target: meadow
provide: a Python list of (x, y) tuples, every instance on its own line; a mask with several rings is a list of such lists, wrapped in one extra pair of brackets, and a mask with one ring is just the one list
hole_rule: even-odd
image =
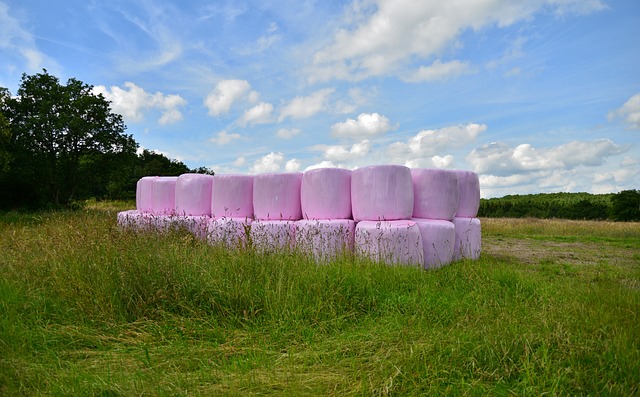
[(478, 261), (461, 261), (437, 270), (387, 266), (348, 256), (320, 266), (299, 252), (259, 254), (249, 249), (212, 247), (181, 230), (163, 234), (126, 232), (116, 227), (116, 211), (133, 207), (131, 203), (91, 203), (81, 210), (31, 213), (0, 212), (0, 395), (128, 396), (133, 395), (332, 395), (640, 395), (640, 223), (483, 218), (483, 253)]

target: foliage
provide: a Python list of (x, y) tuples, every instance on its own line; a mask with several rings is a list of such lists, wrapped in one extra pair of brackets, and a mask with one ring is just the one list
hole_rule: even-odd
[(124, 133), (126, 127), (121, 116), (112, 112), (108, 101), (101, 95), (94, 95), (92, 87), (74, 78), (69, 79), (65, 85), (61, 84), (58, 78), (45, 71), (34, 75), (24, 74), (16, 97), (12, 97), (8, 89), (0, 87), (0, 184), (3, 188), (0, 198), (0, 208), (33, 207), (66, 205), (74, 201), (91, 198), (129, 199), (135, 197), (136, 183), (143, 175), (178, 175), (189, 172), (214, 174), (204, 166), (191, 171), (183, 162), (170, 159), (161, 154), (146, 150), (136, 155), (137, 144), (132, 136)]
[(33, 195), (34, 201), (49, 201), (56, 205), (70, 203), (80, 190), (90, 190), (94, 183), (93, 173), (89, 174), (88, 169), (99, 170), (101, 175), (112, 171), (107, 167), (109, 160), (115, 158), (117, 163), (124, 157), (135, 155), (137, 145), (131, 136), (124, 134), (125, 126), (121, 116), (110, 112), (109, 102), (102, 97), (92, 94), (92, 87), (73, 78), (69, 79), (66, 85), (62, 85), (57, 78), (49, 74), (45, 72), (29, 76), (24, 73), (16, 97), (4, 99), (4, 112), (10, 122), (11, 134), (9, 149), (12, 156), (8, 180), (16, 182), (18, 195)]
[(612, 197), (611, 202), (612, 200), (611, 215), (612, 219), (620, 221), (640, 221), (640, 190), (625, 190)]
[[(502, 395), (638, 395), (640, 382), (640, 274), (638, 254), (603, 241), (590, 243), (593, 222), (565, 222), (571, 230), (545, 229), (545, 221), (537, 222), (538, 232), (553, 239), (568, 234), (607, 253), (605, 262), (597, 264), (567, 263), (568, 252), (546, 253), (533, 266), (505, 256), (484, 255), (477, 261), (462, 261), (434, 271), (376, 265), (347, 256), (322, 267), (293, 251), (261, 256), (250, 250), (212, 247), (182, 231), (161, 235), (118, 230), (115, 225), (115, 209), (88, 209), (76, 212), (0, 213), (0, 253), (0, 390), (1, 395)], [(640, 232), (636, 224), (614, 224), (628, 231), (628, 237), (613, 237), (621, 244), (637, 240)], [(502, 238), (507, 234), (497, 224), (483, 232), (483, 238)], [(510, 228), (508, 235), (527, 234)]]
[(616, 194), (607, 194), (597, 195), (586, 193), (552, 193), (548, 194), (510, 195), (499, 198), (481, 199), (479, 217), (501, 217), (520, 218), (527, 217), (547, 219), (552, 218), (597, 220), (616, 219), (613, 213), (617, 210), (612, 208), (612, 201)]

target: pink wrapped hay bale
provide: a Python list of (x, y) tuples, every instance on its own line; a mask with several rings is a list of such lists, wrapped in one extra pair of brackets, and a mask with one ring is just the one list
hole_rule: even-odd
[(353, 251), (355, 227), (355, 221), (348, 219), (321, 219), (319, 220), (301, 220), (296, 222), (295, 227), (295, 243), (296, 249), (302, 252), (310, 254), (319, 262), (327, 262), (337, 257)]
[(268, 173), (254, 176), (253, 193), (253, 205), (255, 217), (261, 220), (289, 220), (293, 221), (302, 219), (301, 205), (300, 198), (302, 173)]
[(283, 220), (257, 220), (252, 222), (250, 233), (252, 243), (254, 248), (259, 252), (265, 253), (266, 252), (274, 253), (293, 249), (295, 242), (295, 221)]
[(454, 171), (458, 176), (459, 186), (459, 205), (455, 216), (458, 217), (472, 218), (476, 217), (479, 209), (480, 201), (480, 187), (478, 174), (471, 171), (465, 171), (458, 170)]
[(351, 194), (353, 219), (357, 222), (365, 220), (375, 221), (380, 220), (390, 220), (411, 219), (413, 212), (414, 201), (413, 185), (410, 168), (397, 165), (376, 165), (357, 169), (352, 172)]
[(117, 218), (117, 224), (121, 227), (125, 229), (131, 228), (135, 230), (143, 228), (145, 223), (144, 220), (143, 213), (137, 210), (128, 210), (119, 212), (118, 211)]
[(143, 177), (137, 182), (136, 191), (136, 207), (138, 211), (143, 212), (153, 212), (153, 182), (158, 177), (148, 176), (147, 177)]
[(355, 231), (355, 251), (357, 255), (367, 257), (375, 261), (383, 262), (389, 264), (414, 265), (422, 267), (424, 262), (424, 251), (419, 227), (416, 222), (408, 220), (397, 220), (395, 221), (362, 221), (357, 223)]
[(253, 189), (254, 177), (250, 175), (235, 175), (231, 174), (225, 175), (220, 175), (216, 174), (214, 179), (211, 202), (211, 215), (215, 218), (227, 217), (242, 218), (253, 218)]
[(179, 176), (177, 180), (175, 196), (176, 213), (181, 216), (200, 216), (204, 215), (209, 216), (211, 213), (211, 200), (214, 177), (210, 175), (202, 174), (187, 173)]
[(175, 209), (176, 185), (178, 177), (155, 177), (153, 180), (152, 207), (152, 213), (158, 215), (169, 215), (175, 213)]
[(457, 212), (459, 204), (459, 186), (457, 173), (449, 170), (433, 169), (411, 169), (411, 174), (413, 182), (414, 196), (413, 218), (452, 220)]
[(453, 222), (455, 229), (454, 260), (467, 259), (477, 259), (480, 257), (481, 249), (481, 221), (477, 218), (455, 217)]
[(180, 226), (185, 228), (191, 233), (198, 238), (203, 240), (207, 238), (208, 225), (210, 217), (206, 215), (193, 216), (193, 215), (174, 217), (176, 219), (173, 220), (176, 226)]
[(413, 220), (419, 227), (421, 236), (424, 255), (424, 269), (437, 268), (449, 264), (453, 261), (455, 241), (455, 227), (452, 222), (444, 220), (420, 219), (414, 218)]
[(338, 168), (321, 168), (305, 172), (302, 178), (301, 187), (301, 204), (302, 214), (304, 219), (351, 219), (352, 212), (351, 195), (351, 177), (352, 171)]
[(223, 245), (227, 247), (244, 247), (246, 243), (247, 238), (250, 234), (252, 219), (250, 218), (241, 218), (223, 217), (221, 218), (213, 218), (208, 221), (207, 234), (207, 241), (213, 245)]

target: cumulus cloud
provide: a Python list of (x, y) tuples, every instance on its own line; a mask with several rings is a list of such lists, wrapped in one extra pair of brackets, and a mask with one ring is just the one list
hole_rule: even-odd
[(618, 119), (618, 118), (622, 119), (629, 124), (629, 128), (634, 129), (640, 129), (640, 93), (637, 93), (625, 102), (622, 107), (616, 110), (609, 112), (608, 116), (609, 120)]
[[(310, 81), (323, 81), (334, 79), (359, 80), (374, 76), (398, 74), (405, 64), (415, 61), (434, 59), (457, 44), (459, 36), (467, 30), (478, 30), (490, 26), (506, 27), (529, 18), (542, 9), (550, 10), (559, 15), (574, 13), (582, 14), (600, 10), (606, 7), (601, 0), (537, 0), (516, 2), (509, 0), (463, 2), (396, 0), (354, 1), (347, 10), (343, 26), (337, 30), (330, 43), (314, 54), (310, 77)], [(418, 77), (444, 77), (447, 73), (460, 74), (464, 62), (453, 60), (439, 65), (435, 64), (418, 72)]]
[(488, 174), (505, 177), (504, 176), (522, 173), (548, 170), (571, 169), (581, 166), (595, 166), (602, 165), (607, 158), (625, 152), (627, 148), (616, 144), (608, 139), (600, 139), (591, 142), (579, 141), (574, 141), (551, 148), (536, 148), (529, 144), (521, 144), (513, 148), (503, 143), (492, 143), (473, 150), (466, 158), (477, 173)]
[(272, 115), (274, 108), (272, 104), (264, 102), (262, 102), (257, 105), (251, 108), (246, 110), (241, 118), (240, 117), (239, 124), (242, 126), (260, 124), (264, 124), (269, 123), (274, 121)]
[(444, 63), (443, 63), (438, 59), (428, 66), (422, 66), (415, 72), (405, 77), (404, 80), (410, 82), (425, 82), (442, 81), (452, 77), (455, 77), (470, 72), (470, 67), (468, 62), (463, 62), (456, 60)]
[(299, 160), (295, 159), (291, 159), (286, 162), (285, 167), (285, 171), (288, 172), (296, 172), (300, 170), (301, 166), (301, 164)]
[(236, 133), (231, 133), (231, 134), (224, 130), (219, 132), (216, 136), (210, 139), (210, 143), (211, 142), (218, 145), (225, 145), (235, 140), (241, 139), (241, 135)]
[(294, 128), (288, 129), (280, 128), (276, 133), (277, 137), (281, 138), (282, 139), (290, 139), (300, 134), (301, 133), (300, 129)]
[(114, 112), (120, 114), (129, 122), (139, 122), (143, 120), (146, 112), (153, 110), (157, 110), (162, 113), (158, 121), (161, 125), (171, 124), (182, 120), (182, 114), (179, 109), (187, 104), (186, 100), (178, 95), (171, 94), (169, 95), (158, 92), (152, 94), (147, 92), (142, 88), (131, 82), (124, 82), (124, 88), (116, 86), (112, 86), (108, 88), (102, 85), (94, 87), (93, 91), (96, 95), (101, 94), (111, 103), (111, 107)]
[(333, 162), (326, 160), (324, 160), (319, 163), (313, 164), (307, 167), (306, 167), (304, 171), (307, 171), (315, 169), (324, 168), (335, 168), (340, 166), (334, 164)]
[(282, 109), (278, 120), (281, 121), (288, 117), (295, 119), (310, 117), (319, 112), (326, 109), (328, 99), (335, 89), (331, 88), (326, 88), (317, 91), (306, 97), (297, 96), (286, 105)]
[(209, 93), (205, 99), (204, 103), (208, 110), (208, 114), (212, 116), (219, 116), (228, 113), (232, 107), (233, 103), (247, 95), (250, 101), (257, 101), (257, 93), (254, 91), (250, 91), (250, 84), (245, 80), (223, 80), (218, 82), (214, 90)]
[(483, 124), (470, 123), (465, 125), (455, 125), (433, 130), (422, 130), (405, 142), (396, 142), (391, 144), (387, 149), (388, 156), (398, 162), (405, 162), (411, 166), (422, 166), (425, 159), (431, 158), (430, 164), (442, 168), (448, 167), (453, 161), (453, 157), (438, 157), (444, 152), (465, 146), (474, 141), (478, 135), (486, 130), (487, 126)]
[(355, 138), (374, 137), (385, 133), (397, 127), (391, 125), (388, 118), (378, 113), (361, 113), (355, 120), (350, 118), (343, 122), (336, 123), (331, 127), (332, 135), (336, 137), (347, 138)]
[(284, 154), (280, 152), (270, 152), (269, 154), (265, 155), (254, 161), (254, 162), (250, 169), (250, 173), (254, 174), (267, 173), (272, 173), (280, 171), (281, 167), (284, 162), (285, 158)]
[(371, 144), (369, 140), (365, 139), (350, 146), (342, 145), (319, 145), (312, 147), (312, 149), (321, 152), (325, 161), (341, 163), (344, 162), (350, 162), (356, 159), (361, 158), (369, 154), (371, 148)]

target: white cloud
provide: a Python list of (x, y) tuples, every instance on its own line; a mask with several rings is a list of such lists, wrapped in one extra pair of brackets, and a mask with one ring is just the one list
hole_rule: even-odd
[(407, 162), (417, 167), (426, 159), (432, 158), (430, 164), (442, 169), (449, 165), (454, 160), (450, 157), (439, 157), (442, 153), (456, 148), (460, 148), (474, 141), (478, 135), (486, 130), (487, 126), (483, 124), (470, 123), (465, 125), (459, 125), (446, 127), (434, 130), (423, 130), (411, 138), (406, 142), (395, 142), (388, 146), (387, 151), (388, 156), (396, 162)]
[(443, 63), (438, 59), (428, 66), (422, 66), (414, 73), (406, 77), (405, 80), (409, 82), (425, 82), (442, 81), (452, 77), (456, 77), (462, 74), (470, 73), (470, 67), (468, 62), (463, 62), (456, 60), (444, 63)]
[(171, 124), (182, 120), (182, 114), (179, 108), (184, 106), (188, 103), (185, 99), (178, 95), (171, 94), (169, 95), (158, 92), (152, 94), (147, 92), (142, 88), (131, 82), (124, 82), (124, 89), (117, 86), (112, 86), (108, 89), (104, 86), (95, 86), (93, 90), (94, 94), (102, 94), (109, 101), (111, 101), (111, 107), (114, 112), (120, 114), (129, 122), (139, 122), (143, 120), (146, 112), (153, 110), (159, 110), (161, 115), (157, 122), (163, 125)]
[(356, 120), (349, 118), (344, 122), (336, 123), (331, 127), (332, 135), (336, 137), (354, 138), (373, 137), (383, 134), (397, 127), (395, 127), (390, 124), (389, 119), (384, 116), (377, 113), (361, 113)]
[(336, 90), (332, 88), (326, 88), (317, 91), (308, 96), (304, 97), (296, 96), (290, 103), (283, 107), (278, 120), (281, 121), (288, 117), (296, 119), (309, 117), (321, 111), (326, 109), (328, 97)]
[(300, 162), (296, 159), (291, 159), (286, 162), (285, 167), (285, 171), (288, 172), (296, 172), (300, 170), (301, 166)]
[(264, 124), (269, 123), (274, 121), (272, 115), (274, 108), (272, 104), (264, 102), (262, 102), (257, 105), (245, 111), (242, 117), (240, 118), (239, 123), (242, 126), (260, 124)]
[(314, 150), (323, 152), (323, 157), (326, 161), (339, 163), (350, 162), (356, 159), (363, 157), (370, 153), (371, 144), (369, 140), (365, 139), (358, 143), (356, 143), (350, 146), (340, 145), (318, 145), (311, 148)]
[(208, 94), (205, 99), (204, 103), (208, 110), (209, 115), (218, 116), (229, 112), (234, 102), (244, 97), (247, 93), (254, 96), (255, 101), (257, 93), (253, 92), (249, 93), (250, 89), (250, 84), (245, 80), (223, 80), (218, 82), (214, 90)]
[(288, 129), (280, 128), (276, 133), (277, 136), (282, 139), (290, 139), (297, 135), (301, 133), (300, 129), (294, 128)]
[(227, 131), (223, 130), (218, 133), (215, 137), (210, 139), (209, 141), (215, 144), (220, 145), (225, 145), (235, 140), (241, 139), (241, 135), (236, 133), (231, 133), (230, 135)]
[[(571, 13), (581, 14), (600, 10), (605, 7), (601, 0), (540, 0), (520, 1), (504, 0), (482, 1), (427, 1), (417, 2), (413, 0), (372, 0), (368, 1), (354, 1), (349, 8), (342, 27), (337, 30), (330, 43), (314, 54), (310, 77), (310, 81), (323, 81), (334, 79), (359, 80), (374, 76), (398, 74), (404, 65), (410, 62), (437, 58), (447, 50), (456, 47), (460, 34), (471, 29), (476, 30), (495, 25), (501, 28), (529, 18), (542, 9), (549, 9), (560, 15)], [(425, 68), (424, 73), (430, 75)]]
[(270, 153), (256, 160), (251, 167), (249, 172), (252, 174), (269, 173), (274, 173), (280, 171), (285, 158), (283, 153), (279, 152), (270, 152)]
[(339, 167), (330, 161), (324, 160), (324, 161), (309, 166), (305, 168), (305, 171), (307, 171), (320, 168), (334, 168)]
[(622, 107), (616, 110), (609, 112), (608, 116), (609, 120), (620, 118), (626, 121), (631, 129), (640, 129), (640, 93), (637, 93), (625, 102)]
[(501, 176), (538, 171), (566, 169), (572, 169), (579, 166), (597, 166), (603, 164), (606, 158), (623, 153), (628, 149), (607, 139), (600, 139), (592, 142), (574, 141), (554, 147), (537, 149), (529, 144), (521, 144), (513, 148), (503, 143), (491, 143), (474, 150), (466, 157), (477, 173)]

